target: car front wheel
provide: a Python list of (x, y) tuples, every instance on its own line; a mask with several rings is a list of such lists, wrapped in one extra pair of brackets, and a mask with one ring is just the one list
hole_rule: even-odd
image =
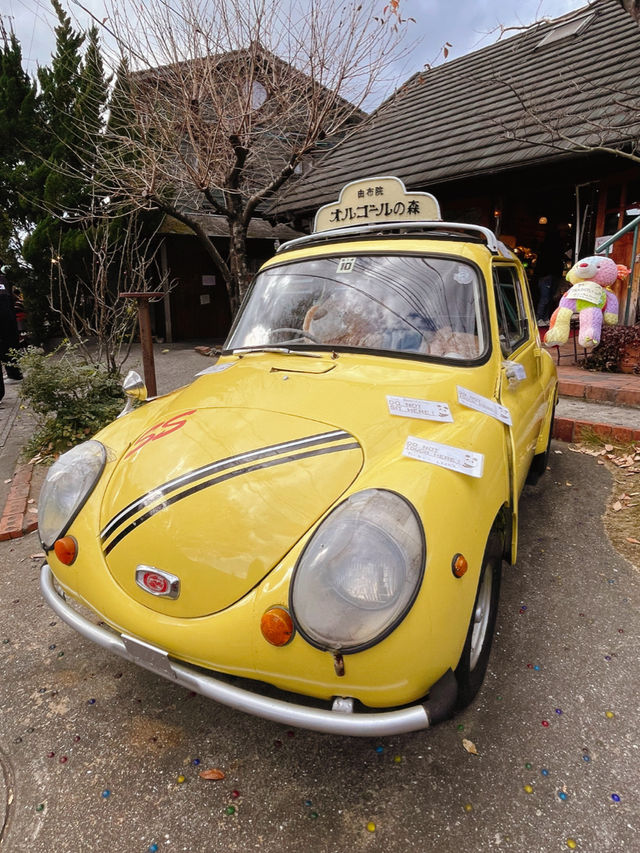
[(491, 533), (486, 547), (475, 601), (463, 651), (455, 673), (458, 684), (458, 695), (456, 706), (458, 710), (467, 706), (477, 694), (484, 678), (488, 664), (494, 632), (498, 607), (503, 549), (499, 536)]

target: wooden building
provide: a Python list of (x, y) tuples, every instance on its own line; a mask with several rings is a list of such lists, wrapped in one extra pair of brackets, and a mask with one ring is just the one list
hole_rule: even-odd
[[(170, 282), (170, 286), (161, 302), (155, 303), (154, 322), (156, 336), (171, 341), (198, 339), (222, 341), (228, 333), (232, 319), (226, 287), (212, 260), (187, 226), (167, 215), (158, 231), (163, 241), (160, 250), (160, 263)], [(301, 235), (286, 225), (272, 225), (262, 217), (254, 217), (250, 222), (248, 234), (249, 268), (254, 273), (265, 260), (272, 256), (278, 243)], [(226, 256), (229, 236), (227, 220), (219, 215), (200, 213), (196, 217), (222, 255)]]
[[(430, 191), (439, 199), (444, 219), (473, 222), (492, 228), (528, 262), (534, 288), (536, 284), (535, 260), (550, 232), (560, 233), (565, 268), (577, 258), (592, 254), (599, 240), (613, 233), (640, 213), (640, 90), (637, 67), (640, 48), (640, 30), (629, 14), (611, 0), (596, 0), (567, 16), (534, 26), (480, 50), (413, 76), (345, 143), (319, 160), (279, 201), (276, 212), (299, 230), (308, 230), (315, 208), (338, 197), (339, 188), (351, 180), (379, 175), (394, 175), (403, 180), (408, 189)], [(631, 266), (631, 233), (616, 243), (611, 253), (616, 261)], [(636, 263), (631, 304), (636, 305), (640, 266)], [(627, 297), (626, 284), (619, 294), (623, 312)]]
[[(164, 192), (155, 191), (156, 196), (171, 198), (167, 214), (160, 228), (160, 267), (167, 284), (163, 298), (153, 303), (153, 324), (156, 337), (169, 341), (191, 339), (224, 340), (232, 322), (230, 302), (224, 278), (202, 240), (208, 238), (217, 250), (219, 267), (229, 261), (231, 210), (238, 210), (237, 198), (253, 205), (246, 238), (246, 258), (249, 276), (255, 273), (264, 260), (272, 256), (278, 243), (301, 235), (290, 226), (278, 223), (269, 211), (261, 193), (290, 169), (295, 147), (307, 145), (309, 164), (341, 140), (348, 128), (360, 122), (365, 113), (256, 42), (248, 48), (133, 73), (127, 95), (136, 97), (142, 116), (149, 112), (172, 116), (166, 157), (155, 171), (165, 181)], [(323, 124), (312, 144), (306, 138), (310, 102), (315, 105)]]

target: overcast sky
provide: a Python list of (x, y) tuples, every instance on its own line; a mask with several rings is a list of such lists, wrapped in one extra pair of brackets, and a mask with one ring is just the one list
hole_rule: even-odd
[[(497, 39), (499, 27), (523, 26), (543, 17), (555, 18), (587, 4), (587, 0), (402, 0), (403, 14), (417, 19), (411, 31), (419, 43), (399, 69), (399, 83), (421, 69), (427, 64), (442, 60), (441, 49), (445, 42), (450, 42), (449, 59), (458, 57), (491, 43)], [(38, 64), (48, 64), (54, 45), (53, 27), (56, 21), (49, 0), (0, 0), (0, 12), (6, 29), (13, 28), (21, 43), (27, 70), (34, 73)], [(84, 28), (90, 23), (87, 14), (72, 0), (62, 0), (62, 4), (80, 28)], [(92, 10), (101, 19), (104, 15), (104, 6), (102, 0), (81, 0), (82, 5)], [(388, 0), (380, 0), (381, 8)]]

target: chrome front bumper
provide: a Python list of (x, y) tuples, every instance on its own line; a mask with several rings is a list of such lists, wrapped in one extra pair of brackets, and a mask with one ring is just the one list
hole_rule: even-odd
[(83, 636), (110, 651), (157, 674), (229, 707), (282, 724), (337, 735), (372, 737), (389, 736), (427, 728), (434, 723), (449, 717), (456, 697), (455, 677), (449, 669), (432, 689), (427, 702), (395, 711), (356, 713), (312, 708), (262, 696), (226, 683), (191, 666), (170, 659), (167, 652), (124, 634), (120, 635), (94, 624), (79, 613), (58, 593), (50, 567), (45, 563), (41, 570), (41, 588), (45, 600), (58, 616)]

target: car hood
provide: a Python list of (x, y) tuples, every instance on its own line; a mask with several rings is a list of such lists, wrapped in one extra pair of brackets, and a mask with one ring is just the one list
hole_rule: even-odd
[[(268, 409), (208, 403), (184, 393), (172, 396), (153, 423), (129, 446), (115, 466), (102, 499), (100, 528), (103, 551), (110, 572), (130, 596), (152, 609), (182, 617), (199, 617), (227, 608), (256, 586), (353, 482), (363, 463), (362, 449), (353, 436), (333, 424)], [(143, 565), (178, 577), (181, 591), (176, 599), (156, 595), (136, 585), (136, 570)]]
[[(272, 353), (256, 353), (222, 359), (194, 382), (167, 397), (150, 402), (106, 429), (103, 437), (112, 458), (101, 500), (100, 521), (103, 551), (111, 573), (131, 597), (157, 611), (178, 616), (204, 616), (230, 606), (258, 585), (359, 477), (365, 487), (384, 487), (404, 493), (419, 473), (420, 489), (451, 487), (451, 472), (403, 458), (403, 447), (409, 434), (481, 453), (490, 441), (491, 419), (457, 403), (456, 383), (490, 398), (495, 384), (495, 365), (486, 364), (461, 371), (459, 367), (415, 360), (331, 353), (316, 358)], [(453, 424), (391, 415), (388, 401), (389, 395), (447, 403), (454, 415)], [(142, 564), (175, 575), (181, 581), (179, 598), (156, 597), (135, 585), (136, 568)]]

